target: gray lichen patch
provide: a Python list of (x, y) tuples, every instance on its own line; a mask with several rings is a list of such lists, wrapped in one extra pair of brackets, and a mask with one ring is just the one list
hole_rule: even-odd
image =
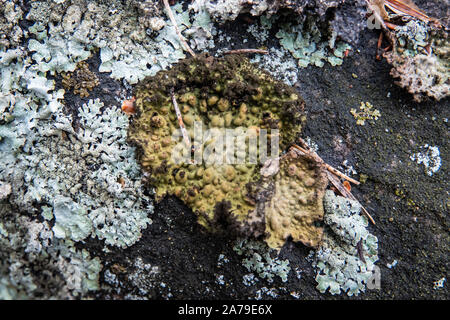
[[(1, 231), (0, 297), (6, 299), (46, 297), (51, 298), (69, 298), (87, 295), (89, 291), (99, 289), (98, 276), (102, 265), (98, 258), (92, 258), (87, 250), (75, 249), (75, 244), (90, 237), (97, 237), (110, 246), (126, 247), (138, 241), (142, 231), (151, 221), (148, 216), (152, 211), (151, 200), (141, 187), (139, 169), (134, 159), (134, 149), (126, 144), (127, 116), (117, 109), (107, 108), (98, 100), (91, 100), (79, 109), (80, 125), (77, 131), (73, 130), (71, 117), (62, 113), (64, 90), (56, 90), (54, 81), (46, 79), (46, 72), (39, 69), (23, 48), (0, 50), (0, 70), (1, 74), (0, 91), (0, 150), (2, 154), (0, 161), (1, 198), (0, 203)], [(48, 283), (47, 278), (54, 279)]]
[[(105, 240), (107, 244), (125, 247), (139, 240), (140, 230), (150, 222), (148, 215), (151, 211), (150, 201), (140, 188), (138, 167), (133, 162), (133, 150), (125, 145), (125, 130), (127, 123), (125, 116), (111, 109), (101, 116), (99, 110), (103, 105), (98, 101), (92, 101), (80, 110), (81, 129), (76, 133), (70, 125), (70, 119), (60, 114), (56, 122), (47, 124), (40, 122), (40, 129), (35, 137), (34, 146), (27, 155), (17, 154), (18, 164), (7, 162), (1, 177), (8, 181), (15, 181), (13, 193), (16, 205), (34, 211), (34, 201), (52, 206), (55, 219), (54, 233), (56, 237), (71, 239), (75, 241), (83, 240), (91, 234)], [(122, 133), (122, 141), (117, 139), (116, 133)], [(21, 118), (16, 118), (14, 122), (19, 122)], [(19, 183), (24, 176), (24, 182)]]
[(19, 25), (19, 21), (23, 15), (23, 11), (20, 6), (17, 0), (12, 1), (4, 0), (0, 0), (0, 49), (5, 48), (14, 47), (20, 44), (21, 39), (23, 36), (23, 31)]
[(22, 51), (17, 49), (0, 53), (1, 73), (2, 71), (1, 112), (10, 114), (9, 121), (3, 121), (0, 125), (0, 149), (3, 153), (0, 170), (1, 181), (12, 185), (11, 202), (22, 209), (34, 213), (40, 213), (35, 204), (42, 204), (52, 207), (56, 223), (54, 229), (56, 236), (79, 241), (90, 235), (97, 236), (112, 245), (127, 246), (138, 240), (141, 230), (150, 222), (148, 215), (151, 211), (150, 199), (144, 195), (140, 185), (139, 169), (134, 160), (134, 150), (126, 144), (126, 131), (129, 119), (119, 110), (108, 108), (102, 113), (103, 104), (98, 100), (92, 100), (79, 109), (80, 127), (76, 133), (71, 124), (71, 117), (63, 114), (61, 100), (63, 96), (62, 90), (55, 92), (54, 83), (48, 80), (31, 65), (29, 60), (21, 56)]
[(339, 196), (335, 196), (332, 191), (327, 191), (324, 199), (325, 215), (324, 220), (329, 229), (326, 230), (321, 246), (316, 253), (315, 261), (318, 272), (316, 278), (318, 284), (317, 288), (321, 293), (325, 293), (328, 289), (331, 294), (347, 293), (348, 296), (356, 295), (366, 290), (366, 286), (371, 280), (375, 281), (376, 272), (374, 263), (378, 260), (378, 239), (367, 231), (368, 221), (360, 212), (361, 208), (358, 203)]
[(448, 97), (450, 94), (450, 81), (449, 77), (450, 59), (450, 45), (448, 31), (445, 27), (437, 28), (430, 24), (428, 25), (421, 21), (411, 20), (402, 26), (398, 26), (393, 30), (392, 35), (394, 39), (393, 50), (385, 54), (388, 63), (392, 65), (391, 75), (397, 80), (398, 85), (408, 90), (417, 102), (423, 101), (428, 97), (438, 100)]
[[(276, 37), (280, 39), (280, 45), (290, 52), (295, 59), (297, 59), (299, 67), (306, 67), (312, 65), (319, 67), (323, 67), (326, 61), (333, 66), (339, 65), (343, 63), (344, 53), (346, 50), (352, 48), (347, 43), (337, 40), (337, 33), (323, 28), (316, 20), (313, 16), (309, 16), (305, 22), (295, 25), (291, 23), (284, 24), (277, 33)], [(323, 40), (326, 37), (326, 41)]]
[[(248, 271), (257, 273), (260, 278), (265, 279), (270, 283), (272, 283), (276, 275), (284, 282), (286, 282), (289, 273), (291, 269), (289, 266), (289, 260), (280, 260), (277, 256), (276, 250), (269, 248), (265, 242), (245, 239), (238, 239), (234, 245), (233, 249), (238, 255), (243, 256), (242, 264)], [(244, 278), (244, 283), (248, 281), (247, 285), (256, 281), (253, 276), (247, 275)]]
[(49, 299), (72, 299), (86, 296), (91, 292), (99, 289), (99, 274), (102, 267), (99, 257), (91, 257), (88, 251), (76, 249), (72, 241), (56, 238), (47, 222), (41, 223), (22, 215), (7, 204), (0, 202), (0, 244), (1, 248), (0, 253), (0, 299), (28, 299), (32, 298)]
[(0, 200), (3, 200), (7, 198), (11, 192), (12, 189), (10, 184), (0, 181)]

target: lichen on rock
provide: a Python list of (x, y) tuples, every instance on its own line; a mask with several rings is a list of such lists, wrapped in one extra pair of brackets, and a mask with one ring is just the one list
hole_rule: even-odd
[(370, 102), (361, 102), (361, 103), (358, 110), (355, 108), (351, 108), (350, 112), (354, 117), (356, 120), (357, 125), (364, 125), (366, 120), (377, 120), (381, 115), (381, 114), (377, 108), (376, 110)]
[(393, 50), (384, 54), (388, 63), (393, 66), (390, 73), (395, 78), (398, 85), (408, 90), (417, 102), (421, 102), (428, 97), (438, 100), (448, 97), (450, 94), (450, 81), (449, 77), (450, 59), (450, 44), (448, 36), (448, 30), (444, 27), (440, 28), (436, 28), (419, 21), (412, 20), (403, 26), (396, 27), (392, 34), (395, 41), (394, 43)]
[(243, 257), (242, 265), (250, 272), (256, 272), (260, 278), (265, 279), (270, 283), (272, 283), (275, 276), (280, 277), (283, 282), (287, 282), (288, 275), (291, 269), (289, 266), (289, 260), (281, 260), (276, 256), (277, 252), (269, 247), (267, 244), (262, 241), (243, 239), (237, 239), (233, 248), (233, 249), (238, 255)]
[(317, 247), (320, 243), (322, 239), (322, 227), (317, 226), (323, 219), (323, 198), (328, 181), (325, 169), (312, 158), (305, 155), (301, 156), (294, 151), (290, 151), (280, 161), (280, 169), (275, 178), (274, 192), (270, 200), (266, 204), (264, 209), (266, 224), (266, 231), (270, 235), (266, 240), (270, 247), (281, 248), (288, 237), (292, 237), (293, 241), (299, 241), (308, 246), (313, 247)]
[[(130, 127), (129, 140), (138, 147), (138, 158), (144, 171), (148, 173), (148, 183), (156, 188), (156, 200), (161, 200), (166, 194), (175, 195), (185, 202), (197, 214), (199, 223), (211, 231), (219, 231), (222, 227), (240, 235), (251, 236), (266, 235), (266, 241), (271, 247), (279, 249), (288, 237), (314, 247), (320, 243), (321, 229), (314, 226), (323, 216), (322, 203), (323, 193), (327, 183), (323, 169), (305, 156), (289, 153), (282, 157), (279, 174), (277, 169), (267, 175), (263, 170), (265, 162), (251, 162), (245, 150), (254, 133), (256, 139), (261, 129), (279, 130), (279, 136), (268, 133), (269, 140), (279, 138), (279, 150), (275, 150), (277, 154), (295, 141), (301, 129), (304, 103), (294, 89), (276, 81), (267, 74), (255, 68), (245, 57), (232, 55), (219, 59), (203, 56), (184, 60), (171, 70), (159, 73), (154, 77), (147, 78), (137, 86), (135, 93), (137, 114)], [(243, 154), (242, 163), (226, 162), (231, 155), (227, 150), (212, 162), (203, 153), (217, 136), (198, 142), (195, 138), (197, 131), (196, 122), (209, 129), (217, 130), (218, 135), (226, 129), (234, 129), (230, 140), (236, 148), (236, 155)], [(180, 127), (171, 96), (172, 89), (188, 135), (191, 140), (195, 151), (191, 152), (191, 148), (184, 149), (187, 162), (181, 162), (182, 155), (176, 152), (178, 147), (185, 146), (181, 133), (175, 140), (173, 135)], [(240, 143), (236, 143), (241, 135), (248, 138)], [(201, 158), (195, 157), (198, 151)]]
[(74, 72), (63, 73), (62, 76), (63, 79), (62, 82), (63, 87), (67, 90), (71, 90), (72, 88), (74, 94), (78, 94), (82, 97), (89, 97), (89, 91), (93, 90), (93, 88), (99, 85), (99, 80), (95, 73), (89, 70), (89, 66), (86, 62), (82, 61), (77, 64), (77, 67)]
[(99, 257), (92, 257), (86, 249), (77, 249), (72, 241), (55, 237), (48, 222), (40, 222), (29, 217), (22, 215), (6, 203), (0, 201), (0, 245), (2, 249), (0, 253), (0, 300), (23, 299), (37, 298), (42, 299), (73, 299), (87, 296), (91, 292), (100, 288), (99, 277), (102, 266)]
[(376, 266), (374, 264), (378, 259), (378, 239), (367, 230), (368, 224), (367, 218), (360, 213), (361, 207), (357, 202), (337, 196), (330, 190), (327, 190), (324, 199), (325, 216), (324, 219), (326, 226), (322, 243), (315, 255), (315, 264), (317, 268), (317, 273), (316, 280), (318, 284), (317, 288), (321, 293), (325, 293), (328, 289), (331, 294), (339, 294), (343, 292), (350, 296), (355, 295), (365, 291), (367, 283), (373, 279)]
[[(0, 112), (9, 115), (0, 122), (0, 149), (2, 156), (0, 163), (0, 180), (12, 187), (9, 203), (14, 205), (31, 214), (39, 214), (41, 210), (43, 218), (54, 217), (55, 224), (52, 230), (57, 238), (79, 241), (91, 236), (97, 236), (108, 244), (123, 247), (133, 244), (139, 239), (141, 230), (150, 222), (148, 215), (152, 208), (149, 198), (144, 194), (140, 186), (139, 169), (134, 159), (134, 150), (126, 144), (126, 129), (128, 125), (128, 119), (121, 111), (109, 108), (101, 112), (103, 105), (99, 100), (91, 100), (79, 109), (80, 127), (77, 133), (73, 128), (71, 117), (62, 113), (63, 106), (61, 102), (65, 90), (55, 90), (55, 82), (48, 79), (37, 69), (20, 49), (0, 52), (0, 66), (2, 74), (2, 83), (0, 94)], [(49, 213), (48, 207), (53, 208)]]
[[(276, 35), (280, 40), (280, 45), (290, 52), (295, 59), (297, 59), (299, 67), (306, 67), (312, 65), (319, 67), (323, 67), (326, 61), (333, 66), (341, 65), (343, 61), (345, 51), (351, 48), (349, 44), (337, 40), (337, 33), (326, 28), (323, 32), (324, 27), (312, 16), (308, 16), (305, 21), (295, 25), (291, 23), (287, 23), (282, 26)], [(327, 40), (323, 40), (325, 37)]]
[(23, 32), (19, 25), (19, 20), (22, 18), (23, 12), (17, 0), (12, 1), (4, 0), (0, 0), (0, 49), (5, 49), (19, 45), (20, 41), (23, 36)]

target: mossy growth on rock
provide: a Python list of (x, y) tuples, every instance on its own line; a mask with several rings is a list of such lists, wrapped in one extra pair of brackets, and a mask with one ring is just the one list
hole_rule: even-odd
[[(220, 231), (242, 236), (265, 236), (270, 246), (280, 248), (287, 237), (299, 233), (291, 231), (281, 216), (273, 214), (270, 222), (271, 226), (267, 226), (265, 215), (266, 208), (273, 196), (283, 197), (283, 191), (277, 193), (275, 189), (278, 183), (274, 177), (279, 167), (268, 175), (267, 164), (271, 161), (278, 162), (278, 156), (299, 136), (304, 120), (304, 101), (293, 88), (275, 80), (251, 64), (247, 58), (239, 55), (229, 55), (224, 58), (214, 58), (207, 55), (202, 55), (183, 60), (170, 70), (162, 71), (138, 84), (135, 90), (135, 102), (136, 112), (129, 129), (129, 139), (137, 148), (138, 158), (144, 171), (148, 173), (148, 183), (155, 188), (155, 197), (158, 202), (166, 195), (175, 195), (188, 205), (198, 215), (198, 222), (210, 231)], [(313, 180), (309, 186), (315, 185), (315, 179), (321, 180), (316, 172), (302, 167), (306, 173), (297, 172), (299, 180), (305, 176)], [(180, 125), (174, 104), (174, 97), (186, 130), (186, 136), (180, 134), (174, 138), (174, 132), (180, 132)], [(314, 235), (312, 240), (306, 236), (294, 238), (314, 247), (319, 236)], [(259, 140), (259, 152), (256, 159), (250, 159), (254, 145), (254, 139)], [(286, 230), (272, 227), (278, 219)], [(316, 192), (307, 193), (308, 200), (314, 201)], [(294, 214), (287, 213), (286, 220), (293, 219)], [(199, 142), (199, 123), (203, 131)], [(215, 152), (207, 154), (212, 144)], [(183, 155), (188, 157), (189, 161), (181, 161)], [(266, 157), (270, 148), (272, 158)], [(222, 154), (219, 149), (225, 144)], [(278, 139), (278, 145), (272, 144)]]

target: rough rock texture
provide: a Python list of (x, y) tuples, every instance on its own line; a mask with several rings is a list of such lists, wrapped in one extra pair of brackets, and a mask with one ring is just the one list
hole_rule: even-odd
[[(227, 233), (212, 235), (197, 223), (198, 216), (178, 198), (169, 195), (156, 205), (151, 217), (151, 189), (143, 189), (132, 151), (124, 140), (129, 121), (120, 111), (121, 100), (130, 98), (132, 90), (129, 84), (168, 67), (185, 56), (173, 28), (161, 7), (161, 1), (80, 0), (20, 1), (0, 1), (0, 34), (14, 35), (0, 45), (0, 295), (4, 299), (74, 298), (127, 299), (449, 299), (448, 270), (449, 217), (447, 208), (449, 184), (448, 99), (415, 101), (407, 90), (400, 90), (389, 74), (392, 65), (374, 59), (379, 30), (367, 30), (360, 2), (346, 1), (328, 9), (320, 19), (321, 33), (330, 26), (339, 31), (336, 39), (357, 39), (341, 65), (299, 67), (296, 59), (281, 46), (276, 34), (280, 29), (278, 23), (265, 24), (268, 18), (243, 11), (232, 21), (213, 21), (205, 7), (194, 8), (191, 1), (177, 1), (172, 8), (182, 32), (196, 52), (206, 50), (217, 57), (230, 49), (267, 47), (269, 54), (251, 56), (261, 69), (269, 71), (275, 78), (289, 83), (306, 101), (305, 137), (324, 160), (362, 182), (351, 190), (377, 222), (366, 229), (378, 238), (378, 265), (381, 276), (381, 289), (367, 287), (356, 296), (335, 295), (317, 290), (317, 269), (312, 267), (318, 252), (288, 238), (280, 251), (270, 250), (264, 242), (245, 242), (240, 252)], [(62, 92), (62, 72), (72, 72), (79, 61), (86, 61), (101, 83), (85, 98), (68, 91)], [(311, 15), (318, 17), (317, 1), (290, 1), (305, 8), (300, 14), (282, 8), (271, 16), (296, 25)], [(381, 114), (378, 120), (359, 126), (350, 111), (363, 101), (372, 103)], [(430, 15), (448, 22), (448, 3), (437, 0), (416, 0), (417, 5)], [(95, 220), (91, 234), (78, 242), (69, 237), (84, 237), (85, 223), (97, 214), (108, 218)], [(16, 5), (7, 15), (22, 9), (21, 18), (6, 21), (3, 4)], [(332, 242), (328, 257), (345, 250), (342, 240)], [(97, 150), (103, 148), (100, 156), (85, 158), (74, 150)], [(115, 170), (127, 163), (131, 165), (133, 174), (118, 177)], [(69, 182), (70, 190), (64, 190), (65, 184), (45, 181), (49, 174)], [(111, 148), (126, 156), (113, 159), (107, 157)], [(91, 208), (104, 208), (104, 203), (112, 204), (115, 210), (98, 211)], [(60, 169), (53, 171), (40, 164), (39, 159)], [(93, 201), (85, 211), (80, 199)], [(129, 214), (135, 204), (143, 214)], [(324, 31), (322, 40), (328, 43), (330, 34)], [(51, 188), (62, 188), (60, 192), (46, 192)], [(126, 201), (132, 199), (150, 199), (140, 202)], [(122, 209), (117, 211), (117, 196)]]

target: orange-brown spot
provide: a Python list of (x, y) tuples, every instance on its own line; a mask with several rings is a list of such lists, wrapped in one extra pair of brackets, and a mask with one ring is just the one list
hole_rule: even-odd
[(350, 183), (346, 180), (343, 182), (343, 186), (350, 192), (351, 191), (351, 187)]
[(122, 110), (125, 114), (130, 115), (135, 113), (135, 105), (134, 103), (136, 99), (134, 98), (136, 97), (132, 97), (132, 98), (128, 100), (124, 100), (122, 106)]
[(350, 49), (346, 49), (344, 52), (344, 57), (347, 57), (350, 51)]

